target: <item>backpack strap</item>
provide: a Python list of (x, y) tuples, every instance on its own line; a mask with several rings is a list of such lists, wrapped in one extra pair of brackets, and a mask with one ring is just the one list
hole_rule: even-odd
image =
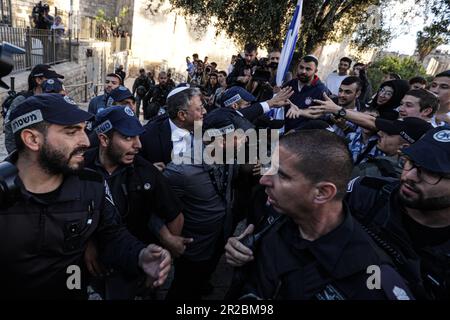
[(395, 169), (395, 168), (389, 160), (383, 159), (371, 158), (373, 159), (369, 160), (370, 162), (376, 165), (376, 166), (380, 171), (383, 177), (394, 177), (394, 178), (398, 177), (398, 175)]
[[(383, 184), (379, 190), (377, 195), (377, 199), (374, 205), (370, 210), (367, 215), (366, 214), (362, 220), (363, 224), (367, 225), (370, 224), (378, 212), (385, 206), (389, 206), (391, 195), (398, 185), (398, 180), (393, 182)], [(386, 181), (381, 181), (384, 182)]]

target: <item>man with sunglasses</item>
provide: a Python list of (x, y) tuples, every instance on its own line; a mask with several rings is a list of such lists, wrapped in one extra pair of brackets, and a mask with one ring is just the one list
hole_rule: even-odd
[(347, 202), (357, 218), (380, 247), (389, 254), (402, 274), (416, 290), (416, 297), (422, 297), (448, 300), (450, 296), (450, 126), (445, 126), (431, 129), (417, 142), (406, 148), (402, 149), (402, 160), (400, 164), (404, 167), (399, 180), (386, 179), (367, 177), (359, 177), (351, 181), (348, 188)]

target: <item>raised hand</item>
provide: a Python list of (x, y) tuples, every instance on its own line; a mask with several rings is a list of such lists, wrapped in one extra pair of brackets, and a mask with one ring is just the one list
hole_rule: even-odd
[(225, 247), (225, 254), (227, 263), (235, 267), (239, 267), (244, 265), (254, 259), (252, 250), (248, 248), (239, 241), (247, 235), (253, 233), (254, 227), (251, 223), (242, 234), (238, 237), (231, 237), (229, 238)]
[(294, 91), (291, 87), (286, 87), (282, 89), (281, 89), (278, 94), (271, 99), (267, 101), (269, 107), (275, 107), (273, 108), (282, 107), (290, 104), (289, 98), (293, 95)]

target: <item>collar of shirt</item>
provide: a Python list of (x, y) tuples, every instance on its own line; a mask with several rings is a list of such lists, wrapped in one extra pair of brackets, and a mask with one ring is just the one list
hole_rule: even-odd
[[(295, 223), (289, 223), (288, 231), (280, 234), (291, 245), (293, 250), (303, 251), (308, 250), (326, 271), (338, 279), (343, 278), (361, 270), (365, 266), (372, 264), (377, 258), (373, 251), (369, 250), (370, 244), (361, 242), (362, 232), (356, 232), (355, 228), (356, 222), (352, 217), (346, 205), (344, 205), (344, 210), (345, 216), (343, 222), (336, 228), (327, 234), (314, 241), (307, 241), (302, 238)], [(354, 256), (359, 257), (357, 262), (352, 260)]]
[(173, 123), (171, 119), (169, 119), (169, 122), (171, 130), (171, 141), (175, 143), (175, 142), (179, 142), (184, 140), (183, 139), (187, 136), (191, 133), (187, 130), (180, 128)]
[(177, 126), (169, 119), (169, 122), (171, 130), (171, 140), (173, 143), (173, 154), (176, 155), (185, 154), (191, 147), (191, 142), (192, 138), (190, 132)]

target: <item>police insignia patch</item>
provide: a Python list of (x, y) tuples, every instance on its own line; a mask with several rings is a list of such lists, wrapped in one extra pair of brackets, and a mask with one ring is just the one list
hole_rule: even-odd
[(68, 96), (64, 96), (64, 100), (68, 103), (74, 105), (76, 105), (76, 103), (73, 99)]
[(435, 133), (433, 137), (435, 141), (446, 143), (450, 142), (450, 130), (442, 130), (436, 133)]
[(131, 108), (127, 106), (127, 107), (124, 108), (125, 113), (130, 116), (134, 117), (135, 115), (135, 114)]

